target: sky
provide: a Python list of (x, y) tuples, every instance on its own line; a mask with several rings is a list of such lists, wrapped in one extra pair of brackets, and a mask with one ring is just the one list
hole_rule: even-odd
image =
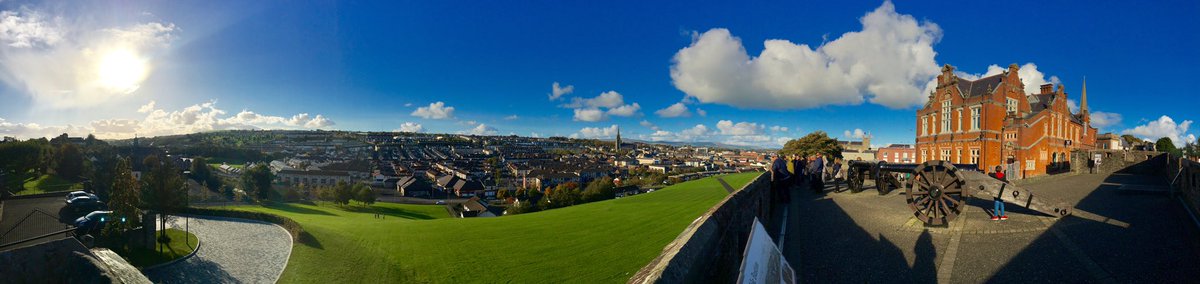
[(102, 139), (165, 135), (227, 129), (310, 129), (571, 137), (611, 139), (619, 126), (622, 137), (651, 141), (714, 142), (772, 148), (818, 129), (844, 141), (871, 135), (873, 146), (914, 142), (916, 109), (923, 105), (942, 65), (953, 65), (961, 77), (985, 76), (1016, 63), (1030, 93), (1043, 83), (1063, 84), (1075, 106), (1086, 76), (1091, 121), (1102, 131), (1148, 138), (1171, 137), (1176, 144), (1195, 141), (1198, 100), (1192, 83), (1200, 62), (1199, 1), (1093, 1), (983, 1), (975, 3), (848, 1), (381, 1), (374, 3), (327, 1), (0, 1), (0, 135), (23, 138), (94, 133)]

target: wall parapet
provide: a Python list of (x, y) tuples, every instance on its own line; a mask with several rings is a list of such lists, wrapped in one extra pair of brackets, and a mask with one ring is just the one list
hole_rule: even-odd
[(770, 175), (764, 172), (738, 190), (734, 192), (696, 219), (670, 243), (664, 248), (661, 254), (640, 270), (627, 282), (632, 283), (689, 283), (732, 282), (736, 280), (743, 250), (748, 240), (754, 219), (758, 217), (759, 221), (767, 224), (772, 203), (770, 192)]

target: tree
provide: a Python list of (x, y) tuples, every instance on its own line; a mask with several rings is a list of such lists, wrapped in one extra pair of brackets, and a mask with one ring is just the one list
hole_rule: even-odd
[(107, 203), (113, 214), (121, 222), (108, 222), (105, 228), (102, 232), (106, 237), (117, 238), (125, 232), (140, 224), (140, 212), (137, 207), (141, 202), (138, 181), (133, 177), (131, 167), (128, 160), (123, 158), (118, 158), (115, 168), (113, 179), (113, 188)]
[(1158, 139), (1155, 144), (1155, 148), (1160, 152), (1168, 153), (1177, 157), (1182, 156), (1182, 151), (1176, 147), (1173, 143), (1172, 139), (1168, 137), (1163, 137)]
[(300, 194), (295, 188), (288, 188), (285, 193), (285, 200), (288, 201), (294, 201), (299, 200), (301, 195)]
[(335, 204), (344, 205), (348, 205), (353, 198), (355, 194), (354, 188), (350, 185), (344, 182), (340, 181), (333, 187), (334, 196), (333, 200)]
[(266, 165), (260, 164), (244, 169), (242, 176), (242, 183), (243, 189), (249, 193), (253, 193), (259, 201), (267, 200), (270, 196), (272, 182), (274, 178), (270, 170)]
[[(173, 162), (160, 159), (154, 155), (150, 155), (142, 161), (148, 170), (143, 176), (144, 187), (142, 191), (142, 200), (146, 207), (162, 215), (159, 220), (161, 228), (166, 228), (166, 221), (169, 216), (179, 212), (187, 206), (187, 194), (184, 179)], [(161, 243), (169, 241), (163, 229), (159, 238)]]
[(582, 193), (582, 202), (586, 203), (600, 201), (610, 199), (615, 196), (615, 185), (612, 178), (601, 178), (591, 181)]
[(354, 187), (358, 189), (355, 196), (356, 200), (368, 206), (376, 202), (376, 195), (374, 191), (369, 187), (364, 184), (360, 183)]
[(221, 191), (224, 197), (229, 200), (233, 200), (235, 196), (235, 192), (233, 186), (227, 184), (222, 186), (222, 191)]
[(57, 152), (56, 171), (59, 176), (71, 180), (75, 180), (79, 179), (83, 171), (83, 157), (81, 151), (78, 146), (69, 143), (60, 145)]
[(509, 196), (509, 189), (499, 189), (497, 192), (497, 198), (503, 200), (508, 198)]
[(197, 182), (206, 184), (206, 186), (209, 190), (216, 191), (221, 187), (221, 180), (217, 176), (213, 174), (209, 165), (208, 164), (206, 159), (202, 157), (197, 157), (193, 159), (191, 167), (191, 178)]
[(336, 194), (333, 188), (328, 186), (325, 186), (317, 188), (317, 199), (323, 201), (334, 201)]
[(841, 158), (842, 147), (838, 144), (836, 140), (831, 138), (823, 131), (815, 131), (801, 138), (788, 141), (779, 152), (780, 154), (787, 155), (797, 154), (803, 156), (820, 155), (833, 158)]

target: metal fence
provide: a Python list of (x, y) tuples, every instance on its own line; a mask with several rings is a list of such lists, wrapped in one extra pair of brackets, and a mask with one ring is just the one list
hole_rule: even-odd
[(36, 240), (47, 238), (64, 238), (73, 236), (73, 227), (60, 222), (59, 216), (39, 210), (35, 209), (24, 216), (14, 216), (5, 218), (17, 218), (18, 221), (8, 230), (0, 233), (0, 250), (10, 247)]

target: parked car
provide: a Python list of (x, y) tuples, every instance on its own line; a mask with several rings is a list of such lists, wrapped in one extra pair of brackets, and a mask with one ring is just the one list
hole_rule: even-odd
[(446, 203), (446, 201), (444, 200), (439, 200), (435, 203), (438, 205), (445, 205)]
[(106, 205), (97, 198), (93, 196), (77, 196), (67, 201), (67, 207), (72, 210), (76, 212), (88, 212), (100, 210), (105, 209)]
[(98, 200), (98, 198), (96, 195), (83, 191), (73, 191), (69, 193), (68, 194), (65, 200), (63, 201), (69, 203), (72, 198), (83, 196), (87, 196)]
[(76, 232), (77, 235), (81, 235), (86, 234), (106, 223), (111, 218), (112, 211), (94, 211), (86, 215), (75, 220)]

